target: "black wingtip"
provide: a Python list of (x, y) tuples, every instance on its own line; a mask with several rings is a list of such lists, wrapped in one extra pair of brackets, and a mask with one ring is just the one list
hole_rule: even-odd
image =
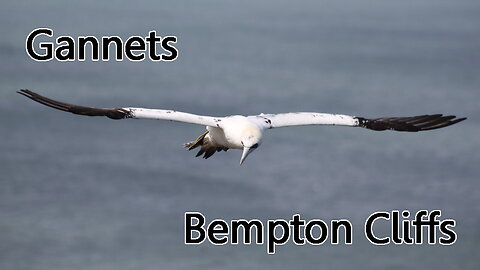
[(460, 118), (456, 118), (456, 116), (452, 115), (443, 116), (442, 114), (434, 114), (432, 115), (423, 115), (408, 117), (389, 117), (383, 118), (369, 119), (358, 117), (357, 118), (359, 122), (359, 126), (369, 129), (378, 131), (389, 130), (412, 132), (431, 130), (446, 127), (458, 123), (467, 119), (466, 117)]
[(90, 116), (105, 116), (112, 119), (119, 120), (119, 119), (132, 118), (131, 112), (126, 109), (122, 108), (95, 108), (76, 105), (62, 102), (45, 97), (30, 90), (26, 89), (22, 89), (16, 92), (39, 103), (49, 107), (63, 111), (69, 112), (74, 114)]
[(30, 98), (32, 98), (31, 91), (27, 89), (21, 89), (15, 92), (17, 92), (17, 93), (27, 97)]

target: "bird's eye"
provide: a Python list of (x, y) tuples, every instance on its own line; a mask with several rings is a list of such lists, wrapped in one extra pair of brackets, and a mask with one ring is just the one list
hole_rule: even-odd
[(254, 149), (258, 147), (258, 143), (255, 143), (255, 144), (250, 147), (253, 148), (254, 148)]

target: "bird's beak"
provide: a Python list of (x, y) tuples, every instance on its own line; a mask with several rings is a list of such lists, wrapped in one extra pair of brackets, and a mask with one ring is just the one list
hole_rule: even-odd
[(240, 161), (240, 165), (242, 165), (242, 164), (247, 157), (252, 151), (253, 153), (254, 148), (245, 147), (244, 146), (243, 151)]

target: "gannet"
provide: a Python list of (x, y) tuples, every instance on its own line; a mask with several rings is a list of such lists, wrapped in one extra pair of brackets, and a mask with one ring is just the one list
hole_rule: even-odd
[(293, 126), (310, 125), (334, 125), (366, 128), (377, 131), (389, 130), (411, 132), (425, 131), (449, 126), (465, 120), (467, 118), (458, 118), (452, 115), (445, 116), (441, 114), (423, 115), (408, 117), (396, 117), (368, 118), (347, 115), (310, 112), (295, 112), (275, 114), (263, 114), (247, 116), (236, 115), (221, 117), (205, 116), (171, 110), (124, 107), (114, 108), (97, 108), (81, 106), (60, 102), (40, 95), (30, 90), (23, 89), (17, 92), (37, 102), (56, 109), (80, 115), (93, 116), (105, 116), (114, 120), (131, 118), (136, 119), (152, 119), (182, 122), (206, 126), (206, 129), (196, 140), (183, 144), (189, 150), (201, 147), (196, 157), (203, 155), (206, 160), (216, 152), (225, 151), (229, 149), (238, 149), (243, 150), (240, 160), (241, 165), (249, 155), (262, 144), (263, 132), (268, 129)]

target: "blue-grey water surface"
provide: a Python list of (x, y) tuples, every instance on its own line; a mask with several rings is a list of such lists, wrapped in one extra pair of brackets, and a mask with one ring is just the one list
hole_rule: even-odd
[[(444, 0), (246, 1), (11, 1), (2, 2), (0, 16), (0, 270), (97, 269), (404, 269), (478, 269), (480, 232), (480, 2), (471, 0), (449, 1)], [(117, 121), (66, 114), (34, 103), (14, 92), (22, 88), (28, 88), (63, 101), (101, 107), (131, 106), (172, 109), (208, 115), (252, 114), (297, 111), (333, 112), (370, 117), (446, 113), (469, 118), (464, 122), (444, 129), (421, 133), (376, 132), (357, 128), (333, 127), (303, 127), (268, 130), (263, 145), (239, 167), (240, 151), (220, 152), (205, 162), (181, 146), (204, 131), (202, 126), (146, 120), (127, 120)], [(289, 219), (298, 212), (305, 219), (349, 219), (355, 228), (353, 245), (280, 246), (275, 255), (267, 255), (265, 245), (214, 246), (207, 242), (195, 247), (183, 244), (183, 216), (186, 211), (200, 211), (209, 219)], [(95, 35), (144, 36), (152, 29), (162, 36), (177, 35), (179, 58), (174, 62), (57, 62), (34, 62), (25, 52), (25, 37), (36, 27), (51, 27), (57, 36)], [(399, 245), (375, 246), (366, 241), (362, 231), (363, 223), (372, 212), (395, 210), (442, 209), (442, 218), (455, 218), (458, 241), (452, 245)]]

